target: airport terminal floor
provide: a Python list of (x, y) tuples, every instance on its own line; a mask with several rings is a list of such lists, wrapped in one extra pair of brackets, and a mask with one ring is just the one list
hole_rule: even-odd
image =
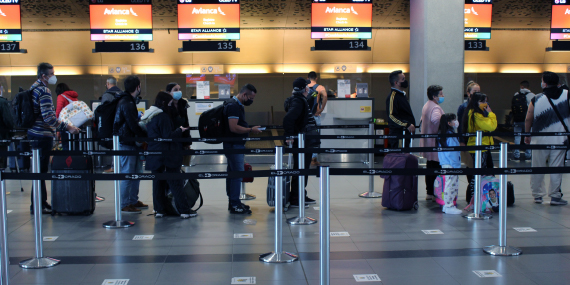
[[(90, 216), (43, 216), (43, 237), (58, 237), (44, 243), (44, 255), (61, 259), (61, 264), (48, 269), (22, 269), (16, 264), (34, 255), (34, 223), (29, 211), (31, 182), (25, 181), (21, 193), (19, 181), (8, 181), (8, 222), (11, 284), (100, 285), (107, 279), (129, 279), (128, 285), (206, 285), (231, 284), (232, 277), (256, 277), (256, 284), (286, 285), (319, 284), (319, 225), (293, 226), (283, 223), (283, 250), (299, 254), (299, 261), (287, 264), (268, 264), (259, 261), (259, 255), (274, 250), (274, 211), (265, 202), (267, 178), (257, 179), (247, 186), (247, 192), (257, 196), (256, 200), (244, 201), (252, 207), (253, 215), (228, 215), (224, 180), (199, 180), (205, 201), (197, 217), (185, 220), (176, 217), (154, 218), (151, 207), (140, 215), (123, 214), (123, 218), (136, 222), (135, 227), (124, 229), (104, 229), (101, 224), (114, 218), (113, 181), (97, 182), (96, 192), (107, 199), (98, 203), (94, 214)], [(502, 257), (490, 256), (483, 252), (482, 247), (497, 244), (499, 218), (471, 222), (460, 215), (444, 215), (436, 203), (425, 200), (425, 185), (422, 176), (419, 181), (420, 210), (398, 212), (384, 209), (380, 199), (362, 199), (357, 194), (368, 190), (368, 178), (356, 176), (331, 176), (331, 232), (348, 232), (349, 236), (331, 238), (331, 284), (357, 284), (354, 274), (377, 274), (381, 281), (369, 284), (568, 284), (570, 279), (570, 207), (533, 204), (528, 175), (509, 176), (514, 185), (516, 201), (514, 206), (508, 208), (508, 245), (522, 248), (521, 256)], [(152, 206), (152, 187), (150, 181), (141, 181), (140, 200)], [(225, 171), (225, 165), (198, 165), (189, 169), (194, 172), (209, 171)], [(308, 196), (319, 200), (318, 179), (309, 177)], [(465, 207), (466, 178), (461, 176), (458, 207)], [(502, 277), (481, 278), (473, 271), (494, 270)], [(320, 202), (306, 209), (306, 215), (318, 219)], [(330, 167), (353, 168), (366, 167), (361, 163), (335, 163)], [(375, 176), (375, 190), (382, 191), (383, 179)], [(153, 235), (152, 240), (133, 240), (135, 235)], [(284, 218), (297, 216), (299, 208), (291, 208)], [(254, 170), (268, 170), (269, 164), (254, 164)], [(421, 230), (441, 230), (443, 234), (425, 235)], [(512, 228), (531, 227), (536, 232), (518, 232)], [(254, 238), (233, 238), (238, 233), (251, 233)], [(530, 162), (509, 162), (509, 166), (530, 166)], [(255, 225), (244, 224), (245, 219), (256, 220)], [(570, 179), (570, 175), (564, 175), (564, 180)]]

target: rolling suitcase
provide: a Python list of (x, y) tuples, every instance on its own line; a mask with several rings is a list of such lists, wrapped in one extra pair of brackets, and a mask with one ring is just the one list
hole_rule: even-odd
[[(382, 200), (382, 206), (394, 210), (405, 210), (418, 209), (418, 179), (417, 175), (381, 175), (380, 177), (385, 179), (384, 182)], [(384, 159), (383, 168), (396, 169), (418, 169), (418, 160), (416, 156), (406, 153), (395, 153), (393, 154), (388, 154)]]
[[(284, 176), (283, 179), (283, 210), (288, 211), (290, 204), (289, 200), (291, 189), (290, 190), (291, 184), (291, 176)], [(267, 204), (271, 207), (275, 207), (275, 196), (276, 176), (268, 176), (267, 197)], [(282, 169), (288, 169), (292, 168), (292, 155), (291, 152), (288, 156), (288, 164), (283, 163)], [(270, 167), (271, 170), (275, 170), (275, 164)]]
[(93, 173), (93, 165), (91, 156), (54, 156), (51, 165), (52, 174), (62, 179), (52, 180), (52, 210), (51, 214), (61, 213), (85, 215), (89, 215), (93, 213), (95, 209), (95, 181), (89, 180), (79, 180), (65, 179), (65, 175), (71, 173), (83, 173), (88, 174)]

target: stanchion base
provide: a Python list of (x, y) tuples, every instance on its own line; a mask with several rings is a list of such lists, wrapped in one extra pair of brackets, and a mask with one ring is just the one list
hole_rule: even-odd
[(295, 218), (291, 218), (287, 219), (287, 223), (291, 225), (309, 225), (317, 223), (317, 220), (309, 217), (293, 217)]
[(359, 194), (359, 197), (364, 198), (381, 198), (382, 196), (382, 194), (378, 192), (366, 192)]
[(59, 264), (60, 260), (48, 257), (43, 257), (39, 258), (33, 258), (21, 261), (19, 265), (23, 268), (28, 269), (32, 269), (47, 268), (52, 267)]
[(123, 228), (127, 228), (135, 225), (135, 222), (128, 221), (124, 221), (122, 220), (118, 221), (112, 220), (114, 221), (110, 221), (103, 224), (103, 227), (110, 229)]
[(279, 253), (271, 252), (264, 254), (260, 255), (260, 256), (259, 260), (268, 263), (290, 263), (296, 261), (298, 261), (298, 255), (284, 251), (284, 252)]
[(487, 246), (483, 248), (483, 251), (491, 255), (498, 256), (517, 256), (521, 254), (522, 250), (518, 248), (507, 246), (497, 246), (493, 245), (491, 246)]
[(242, 200), (252, 200), (256, 199), (256, 196), (251, 194), (243, 193), (242, 195), (241, 193), (239, 199)]
[(476, 213), (472, 213), (462, 216), (470, 220), (485, 220), (489, 219), (493, 217), (491, 214), (483, 213), (479, 213), (479, 215), (476, 215)]

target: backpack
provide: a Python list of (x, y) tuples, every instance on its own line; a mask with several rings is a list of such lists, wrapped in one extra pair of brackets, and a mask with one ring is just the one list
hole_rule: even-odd
[(320, 84), (315, 84), (314, 86), (310, 87), (309, 88), (308, 96), (307, 97), (307, 101), (312, 114), (313, 114), (316, 112), (317, 108), (317, 99), (318, 93), (317, 89), (319, 85)]
[(528, 109), (527, 99), (526, 97), (526, 93), (522, 93), (520, 92), (512, 98), (512, 105), (511, 110), (512, 108), (514, 122), (524, 122), (525, 120)]
[[(226, 131), (227, 119), (224, 115), (224, 109), (228, 102), (224, 100), (224, 103), (202, 113), (199, 118), (198, 127), (199, 133), (201, 138), (220, 138), (226, 136)], [(211, 144), (218, 144), (222, 142), (205, 142)]]
[[(106, 102), (95, 109), (94, 115), (94, 119), (95, 129), (97, 130), (95, 138), (99, 139), (112, 138), (113, 134), (113, 130), (114, 120), (116, 112), (120, 98), (116, 98), (110, 102)], [(100, 141), (99, 145), (109, 149), (113, 149), (113, 141)]]
[(38, 86), (32, 89), (21, 91), (16, 95), (12, 101), (12, 114), (14, 119), (14, 123), (15, 127), (19, 128), (23, 128), (27, 129), (32, 128), (39, 114), (34, 113), (34, 90), (40, 86)]
[[(193, 211), (198, 211), (202, 207), (203, 203), (203, 197), (201, 194), (200, 188), (198, 180), (194, 179), (187, 179), (183, 181), (183, 191), (186, 197), (188, 204), (191, 209), (195, 206), (199, 198), (200, 201), (198, 207)], [(168, 201), (170, 202), (165, 205), (166, 213), (168, 215), (180, 215), (180, 211), (176, 208), (175, 199), (170, 191), (168, 194)], [(180, 173), (185, 173), (182, 169)]]

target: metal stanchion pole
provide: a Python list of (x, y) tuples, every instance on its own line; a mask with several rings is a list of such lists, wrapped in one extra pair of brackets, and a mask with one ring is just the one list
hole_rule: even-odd
[[(114, 180), (115, 200), (115, 220), (109, 221), (103, 224), (103, 227), (111, 229), (122, 228), (127, 228), (133, 226), (136, 222), (126, 221), (122, 220), (121, 207), (120, 208), (121, 203), (120, 186), (120, 180)], [(114, 155), (114, 174), (120, 174), (120, 160), (118, 155)], [(118, 151), (119, 149), (119, 136), (113, 135), (113, 150)]]
[(6, 181), (2, 179), (2, 171), (0, 171), (0, 195), (2, 201), (0, 201), (0, 252), (1, 258), (0, 263), (0, 280), (2, 285), (9, 285), (9, 258), (7, 236), (7, 218), (6, 187)]
[[(87, 139), (92, 139), (93, 137), (92, 131), (92, 127), (90, 126), (88, 126), (86, 127)], [(87, 142), (87, 151), (93, 151), (94, 149), (94, 145), (93, 141), (89, 140)]]
[(242, 200), (252, 200), (256, 199), (256, 196), (251, 194), (246, 193), (246, 186), (245, 182), (242, 182), (241, 185), (240, 195), (239, 199)]
[(68, 135), (68, 150), (73, 150), (72, 143), (73, 145), (73, 135), (71, 133), (67, 133)]
[(320, 227), (320, 282), (321, 285), (330, 285), (330, 213), (330, 185), (329, 166), (320, 166), (320, 196), (321, 200), (320, 217), (321, 222)]
[[(375, 192), (374, 191), (374, 175), (370, 175), (369, 178), (369, 190), (370, 191), (359, 194), (359, 197), (366, 198), (380, 198), (382, 197), (381, 193)], [(369, 164), (369, 168), (373, 169), (375, 161), (374, 160), (374, 153), (370, 153), (368, 154), (369, 158), (368, 157)], [(371, 122), (369, 125), (369, 135), (374, 135), (374, 123)], [(373, 149), (374, 147), (374, 139), (369, 139), (368, 146), (369, 144), (369, 148)]]
[[(522, 250), (518, 248), (507, 246), (507, 232), (506, 234), (507, 226), (507, 175), (501, 175), (500, 178), (499, 210), (499, 246), (493, 245), (484, 247), (483, 250), (487, 253), (492, 255), (501, 256), (516, 256), (521, 254)], [(500, 168), (507, 168), (507, 143), (501, 143), (500, 158)]]
[[(464, 216), (465, 218), (475, 220), (484, 220), (492, 218), (491, 214), (481, 212), (482, 205), (481, 196), (481, 175), (475, 175), (474, 196), (474, 212)], [(481, 150), (477, 150), (475, 154), (475, 169), (481, 169), (482, 152)], [(482, 143), (482, 131), (477, 131), (476, 136), (476, 145), (481, 147)]]
[[(275, 251), (260, 255), (260, 261), (268, 263), (290, 263), (298, 260), (298, 255), (296, 254), (283, 251), (282, 233), (283, 219), (283, 176), (275, 176)], [(275, 163), (275, 170), (281, 170), (283, 165), (283, 146), (276, 146)]]
[[(34, 269), (52, 267), (60, 263), (60, 260), (43, 256), (43, 247), (42, 224), (42, 211), (41, 184), (41, 180), (33, 180), (33, 206), (35, 230), (35, 257), (20, 262), (20, 267), (28, 269)], [(41, 173), (40, 164), (40, 156), (38, 147), (32, 150), (32, 167), (34, 173)]]
[[(291, 218), (287, 220), (287, 224), (288, 223), (292, 225), (309, 225), (314, 224), (317, 222), (315, 219), (305, 216), (305, 175), (298, 175), (298, 199), (299, 213), (298, 217)], [(305, 134), (299, 132), (298, 137), (298, 148), (302, 151), (305, 147)], [(298, 166), (300, 170), (304, 169), (305, 157), (304, 153), (300, 152), (298, 155)]]

